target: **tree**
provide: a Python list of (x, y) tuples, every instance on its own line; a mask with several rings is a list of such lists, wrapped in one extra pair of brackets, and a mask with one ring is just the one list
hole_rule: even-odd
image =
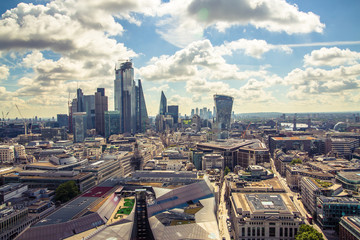
[(79, 190), (77, 186), (76, 185), (75, 181), (69, 181), (59, 185), (55, 192), (55, 199), (56, 201), (60, 201), (62, 203), (66, 202), (77, 196), (79, 194)]
[(293, 159), (290, 164), (290, 165), (301, 164), (302, 164), (302, 160), (298, 158), (297, 159)]
[(230, 171), (231, 170), (227, 167), (229, 166), (226, 166), (224, 171), (224, 175), (227, 175)]
[(297, 234), (295, 237), (296, 240), (324, 240), (323, 235), (314, 228), (311, 226), (304, 224), (302, 225), (301, 225)]

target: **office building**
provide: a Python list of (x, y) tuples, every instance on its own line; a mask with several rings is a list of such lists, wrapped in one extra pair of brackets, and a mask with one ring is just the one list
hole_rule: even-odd
[(171, 115), (172, 116), (174, 120), (174, 124), (177, 124), (178, 122), (179, 114), (178, 105), (169, 105), (168, 108), (168, 115)]
[(100, 136), (105, 136), (105, 119), (104, 115), (105, 111), (108, 111), (108, 98), (109, 97), (105, 96), (105, 89), (103, 88), (98, 88), (96, 93), (95, 94), (95, 126), (97, 134), (102, 135)]
[(136, 125), (137, 132), (144, 132), (146, 131), (149, 120), (144, 96), (141, 81), (142, 80), (138, 79), (138, 85), (136, 88), (136, 96), (137, 102), (136, 104), (137, 126)]
[(67, 128), (69, 124), (68, 115), (66, 114), (57, 114), (57, 121), (59, 125), (60, 129), (61, 127), (65, 127)]
[(159, 112), (160, 115), (166, 115), (167, 111), (168, 111), (167, 106), (167, 99), (163, 91), (161, 93), (160, 105)]
[(83, 105), (82, 110), (83, 108), (85, 113), (86, 112), (87, 129), (94, 129), (95, 127), (95, 96), (93, 95), (84, 95), (83, 98)]
[(214, 95), (214, 98), (216, 110), (216, 115), (215, 128), (221, 130), (229, 130), (230, 128), (231, 115), (233, 103), (233, 97), (222, 95)]
[(317, 221), (322, 229), (332, 229), (337, 228), (341, 217), (345, 215), (356, 215), (356, 216), (360, 215), (360, 203), (358, 199), (345, 197), (329, 197), (321, 196), (317, 198)]
[(336, 177), (335, 177), (337, 182), (340, 184), (342, 184), (343, 188), (354, 191), (359, 192), (360, 186), (360, 172), (359, 170), (357, 171), (341, 171), (337, 172)]
[(209, 154), (206, 154), (202, 156), (202, 170), (215, 169), (224, 169), (223, 164), (224, 166), (224, 157), (219, 153), (213, 153)]
[(115, 110), (120, 112), (120, 133), (132, 133), (141, 132), (145, 131), (146, 124), (148, 120), (147, 112), (141, 83), (140, 79), (138, 82), (139, 84), (137, 87), (134, 80), (134, 70), (132, 66), (132, 62), (127, 61), (120, 64), (120, 66), (115, 68), (114, 95), (114, 102)]
[(83, 89), (78, 88), (77, 91), (77, 97), (76, 108), (76, 112), (85, 112), (84, 105), (84, 96), (82, 90)]
[(360, 239), (360, 217), (358, 216), (342, 216), (341, 219), (339, 229), (339, 240), (356, 240)]
[(120, 132), (120, 112), (118, 111), (105, 111), (104, 115), (105, 123), (105, 138), (107, 138), (112, 135), (115, 134), (119, 134)]
[(87, 136), (86, 132), (87, 128), (87, 120), (86, 116), (87, 116), (86, 112), (77, 112), (72, 114), (73, 122), (73, 128), (74, 138), (74, 142), (82, 142), (84, 141), (86, 136)]
[(303, 205), (310, 211), (311, 215), (316, 216), (316, 211), (317, 197), (323, 196), (327, 196), (328, 197), (337, 195), (342, 192), (343, 189), (341, 185), (321, 180), (308, 177), (303, 177), (301, 180), (301, 194)]
[(289, 150), (298, 150), (308, 152), (310, 151), (313, 145), (313, 143), (316, 139), (314, 137), (306, 136), (295, 136), (293, 137), (270, 137), (269, 140), (269, 146), (271, 155), (273, 155), (276, 149), (280, 149), (284, 151), (285, 152)]
[(242, 239), (246, 240), (259, 239), (294, 239), (301, 224), (303, 224), (300, 214), (286, 193), (263, 193), (259, 192), (249, 193), (245, 193), (233, 192), (230, 197), (231, 217), (235, 234), (235, 239)]

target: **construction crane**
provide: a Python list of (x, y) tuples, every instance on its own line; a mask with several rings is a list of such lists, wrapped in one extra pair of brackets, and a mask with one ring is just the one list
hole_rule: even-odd
[(243, 138), (245, 138), (246, 131), (248, 130), (251, 124), (251, 122), (250, 122), (247, 127), (245, 131), (243, 132), (242, 137)]
[(27, 126), (26, 122), (19, 109), (16, 103), (15, 105), (23, 121), (25, 130), (25, 136), (27, 136)]

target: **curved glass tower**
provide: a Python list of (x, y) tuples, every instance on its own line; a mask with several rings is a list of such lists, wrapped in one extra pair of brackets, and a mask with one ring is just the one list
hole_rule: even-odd
[(230, 123), (232, 110), (233, 102), (233, 97), (224, 95), (214, 95), (214, 99), (216, 111), (216, 118), (215, 125), (217, 129), (222, 130), (226, 130), (230, 129)]

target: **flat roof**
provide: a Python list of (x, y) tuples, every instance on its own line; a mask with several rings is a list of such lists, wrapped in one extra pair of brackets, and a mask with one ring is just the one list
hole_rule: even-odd
[(314, 140), (317, 138), (306, 136), (297, 136), (293, 137), (272, 137), (272, 139), (277, 140), (282, 140), (286, 141), (295, 140)]

